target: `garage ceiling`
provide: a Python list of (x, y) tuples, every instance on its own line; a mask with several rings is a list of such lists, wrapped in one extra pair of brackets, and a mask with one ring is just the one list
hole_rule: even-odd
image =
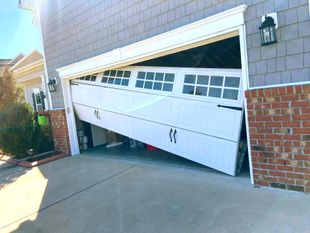
[(237, 36), (210, 44), (202, 46), (169, 55), (135, 64), (133, 65), (138, 66), (149, 66), (172, 67), (186, 67), (209, 68), (226, 68), (241, 69), (241, 57), (240, 52), (239, 37)]

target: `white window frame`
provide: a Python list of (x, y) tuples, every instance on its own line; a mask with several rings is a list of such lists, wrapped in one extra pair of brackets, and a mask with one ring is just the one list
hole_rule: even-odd
[[(118, 71), (126, 72), (126, 71), (128, 72), (129, 70), (130, 74), (129, 77), (124, 77), (124, 72), (122, 77), (116, 76), (114, 76), (108, 75), (109, 79), (111, 77), (115, 77), (114, 79), (118, 78), (122, 80), (121, 81), (124, 79), (128, 79), (128, 85), (124, 85), (106, 82), (107, 83), (103, 82), (102, 81), (103, 76), (108, 77), (103, 73), (105, 72), (101, 73), (100, 74), (98, 82), (102, 83), (103, 85), (114, 87), (124, 87), (124, 88), (129, 86), (130, 81), (132, 77), (132, 72), (130, 70), (126, 69), (112, 69), (107, 71), (115, 70), (117, 74)], [(115, 83), (115, 80), (114, 81)]]
[[(140, 71), (139, 70), (135, 79), (135, 88), (138, 89), (154, 91), (167, 92), (173, 92), (173, 89), (175, 82), (176, 75), (175, 72), (167, 72), (161, 71), (163, 72), (157, 71), (152, 71), (142, 70)], [(146, 77), (143, 79), (138, 79), (138, 76), (139, 72), (144, 72), (147, 76), (148, 73), (154, 73), (154, 75), (155, 75), (153, 80), (150, 80), (146, 79)], [(165, 81), (165, 78), (166, 74), (173, 74), (174, 78), (173, 82), (169, 81)], [(163, 90), (163, 88), (165, 84), (172, 84), (172, 88), (171, 91), (167, 91)], [(160, 83), (162, 84), (162, 88), (161, 90), (153, 89), (155, 83)], [(155, 80), (156, 75), (157, 73), (161, 73), (165, 76), (163, 76), (163, 80)], [(147, 82), (152, 82), (152, 88), (145, 88), (146, 81)], [(137, 87), (136, 85), (138, 81), (143, 81), (143, 87)]]
[[(46, 110), (44, 108), (44, 98), (42, 98), (41, 92), (39, 88), (35, 88), (31, 90), (33, 91), (32, 92), (34, 96), (33, 101), (35, 102), (33, 103), (36, 111), (37, 111), (37, 112)], [(38, 95), (41, 100), (41, 103), (37, 103), (37, 97)], [(40, 110), (39, 110), (39, 106), (42, 109)]]
[[(226, 102), (229, 104), (237, 104), (243, 101), (241, 101), (243, 96), (242, 89), (242, 84), (243, 86), (242, 79), (242, 74), (241, 70), (235, 69), (192, 69), (181, 73), (183, 73), (181, 77), (178, 77), (183, 79), (182, 86), (180, 94), (184, 97), (189, 98), (200, 100), (211, 101), (217, 102), (218, 101), (222, 102)], [(183, 86), (187, 84), (184, 83), (185, 78), (185, 74), (204, 75), (209, 76), (209, 84), (204, 86), (208, 87), (208, 92), (210, 87), (221, 88), (222, 92), (220, 97), (216, 97), (197, 95), (187, 94), (183, 93)], [(239, 87), (237, 88), (227, 87), (223, 86), (225, 85), (225, 77), (239, 77), (240, 79)], [(237, 100), (221, 98), (223, 97), (224, 89), (238, 90), (238, 98)], [(223, 81), (222, 86), (216, 86), (210, 85), (211, 80), (211, 76), (221, 76), (223, 77)], [(193, 84), (189, 84), (188, 85), (192, 86), (196, 87), (197, 83)], [(198, 86), (202, 86), (200, 85), (198, 84)]]
[[(232, 106), (241, 107), (243, 106), (243, 98), (242, 88), (243, 84), (242, 75), (241, 69), (229, 69), (207, 68), (191, 68), (169, 67), (136, 66), (129, 66), (122, 69), (123, 70), (130, 71), (131, 74), (128, 86), (124, 86), (105, 83), (101, 83), (101, 79), (99, 78), (94, 82), (77, 79), (71, 80), (75, 83), (79, 83), (94, 86), (100, 86), (115, 89), (157, 95), (164, 96), (168, 96), (185, 99), (190, 99), (202, 102), (211, 102), (216, 103), (227, 104)], [(214, 97), (195, 95), (183, 94), (184, 78), (185, 74), (206, 75), (210, 76), (235, 77), (239, 77), (240, 79), (239, 88), (225, 87), (224, 86), (225, 77), (222, 86), (213, 86), (222, 89), (231, 89), (238, 90), (238, 100), (227, 99), (220, 97)], [(174, 74), (174, 78), (173, 87), (172, 91), (167, 91), (151, 89), (136, 87), (138, 72), (144, 72), (165, 73), (163, 74), (169, 73)], [(100, 78), (103, 75), (99, 74)]]

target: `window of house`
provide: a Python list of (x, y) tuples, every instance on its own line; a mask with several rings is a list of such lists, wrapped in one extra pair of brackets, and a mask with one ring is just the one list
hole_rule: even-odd
[(44, 99), (45, 97), (42, 91), (41, 92), (38, 88), (34, 88), (36, 89), (33, 89), (32, 95), (33, 101), (33, 106), (35, 111), (41, 111), (45, 110)]
[(104, 72), (101, 81), (103, 83), (115, 85), (128, 86), (130, 77), (131, 75), (131, 71), (117, 70), (109, 70)]
[(171, 92), (173, 89), (175, 74), (171, 73), (151, 72), (144, 72), (140, 71), (142, 72), (138, 72), (136, 84), (135, 86), (138, 88), (141, 88), (154, 90)]
[(183, 94), (186, 94), (200, 96), (206, 96), (216, 98), (220, 98), (234, 100), (238, 100), (240, 81), (240, 77), (220, 76), (188, 74), (187, 73), (184, 77)]

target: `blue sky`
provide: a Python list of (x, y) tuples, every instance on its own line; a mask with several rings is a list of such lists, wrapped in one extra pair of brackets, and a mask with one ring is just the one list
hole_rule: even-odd
[(18, 0), (0, 0), (0, 59), (9, 58), (13, 58), (22, 52), (25, 55), (29, 53), (35, 49), (42, 51), (41, 41), (39, 28), (32, 25), (32, 16), (31, 12), (21, 9), (17, 7)]

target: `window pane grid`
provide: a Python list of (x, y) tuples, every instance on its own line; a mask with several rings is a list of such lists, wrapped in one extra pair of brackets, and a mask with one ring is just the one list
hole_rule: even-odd
[(117, 70), (109, 70), (104, 72), (101, 81), (102, 83), (114, 85), (128, 86), (129, 82), (130, 74), (131, 76), (131, 71)]
[(239, 91), (240, 85), (240, 77), (227, 76), (215, 75), (207, 75), (185, 74), (184, 78), (183, 89), (183, 94), (186, 94), (198, 96), (203, 96), (217, 98), (236, 100), (238, 100)]
[[(233, 100), (238, 100), (241, 82), (241, 78), (233, 75), (216, 75), (194, 74), (184, 74), (184, 80), (182, 93), (197, 96), (202, 96)], [(139, 71), (137, 76), (136, 87), (146, 89), (160, 91), (165, 91), (172, 92), (175, 78), (175, 74), (173, 73), (155, 72)], [(105, 84), (112, 85), (128, 86), (131, 73), (131, 71), (119, 70), (109, 70), (103, 72), (101, 82)], [(77, 79), (91, 82), (95, 82), (99, 76), (96, 72), (95, 74), (87, 75), (77, 78)]]
[(86, 81), (90, 81), (95, 82), (97, 78), (97, 73), (95, 74), (83, 76), (79, 78), (76, 79), (78, 79)]
[(144, 72), (140, 71), (137, 76), (136, 87), (139, 88), (154, 90), (159, 91), (166, 91), (171, 92), (173, 88), (175, 74), (171, 73), (151, 72)]

